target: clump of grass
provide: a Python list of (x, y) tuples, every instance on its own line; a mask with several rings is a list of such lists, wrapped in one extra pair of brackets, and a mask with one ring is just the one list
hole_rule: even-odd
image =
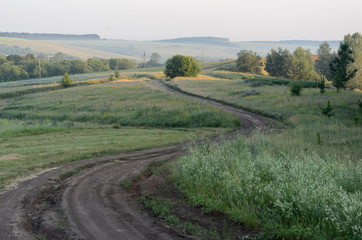
[(341, 163), (339, 159), (332, 156), (324, 158), (311, 153), (292, 150), (285, 152), (270, 143), (267, 137), (260, 135), (255, 135), (252, 142), (242, 137), (230, 142), (225, 142), (220, 146), (203, 146), (196, 148), (191, 148), (191, 154), (180, 159), (177, 163), (177, 167), (173, 171), (180, 188), (186, 193), (195, 204), (202, 204), (208, 208), (223, 212), (230, 216), (235, 220), (243, 222), (256, 229), (261, 228), (271, 234), (275, 234), (281, 238), (322, 239), (359, 239), (362, 235), (362, 220), (361, 216), (362, 208), (361, 200), (362, 192), (362, 168), (361, 164), (347, 161)]

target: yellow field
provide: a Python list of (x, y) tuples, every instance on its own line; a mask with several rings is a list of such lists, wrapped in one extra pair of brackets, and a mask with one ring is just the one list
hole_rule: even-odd
[(75, 46), (65, 45), (57, 43), (52, 43), (44, 41), (33, 40), (14, 38), (0, 37), (0, 44), (4, 44), (8, 46), (13, 46), (15, 45), (24, 48), (28, 47), (35, 52), (42, 52), (52, 54), (59, 52), (65, 53), (65, 54), (84, 59), (95, 57), (108, 58), (127, 58), (136, 59), (135, 57), (127, 56), (119, 54), (108, 52), (98, 50), (79, 47)]

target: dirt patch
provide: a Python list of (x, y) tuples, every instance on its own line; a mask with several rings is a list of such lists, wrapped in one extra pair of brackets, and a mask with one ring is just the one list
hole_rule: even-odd
[(188, 199), (169, 178), (169, 171), (161, 168), (155, 169), (153, 174), (144, 176), (135, 182), (130, 189), (133, 195), (134, 200), (138, 200), (141, 208), (157, 221), (161, 221), (166, 225), (187, 238), (206, 239), (242, 239), (248, 236), (255, 236), (257, 233), (248, 228), (245, 224), (235, 222), (226, 216), (218, 212), (213, 211), (209, 211), (197, 205), (193, 205)]
[(7, 154), (9, 155), (5, 155), (0, 157), (0, 161), (7, 160), (13, 160), (18, 159), (26, 157), (25, 156), (17, 154)]

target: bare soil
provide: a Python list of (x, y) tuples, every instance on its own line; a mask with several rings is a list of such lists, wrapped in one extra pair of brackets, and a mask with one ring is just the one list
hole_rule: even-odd
[[(165, 181), (164, 176), (156, 177), (152, 176), (140, 182), (132, 193), (121, 186), (121, 182), (145, 169), (150, 162), (165, 162), (187, 153), (187, 143), (181, 143), (172, 146), (156, 148), (133, 152), (73, 162), (65, 165), (42, 173), (18, 183), (15, 188), (9, 189), (0, 193), (0, 239), (99, 239), (103, 240), (112, 239), (177, 239), (194, 238), (193, 236), (185, 235), (176, 228), (171, 228), (158, 219), (151, 217), (140, 210), (140, 206), (137, 200), (137, 196), (149, 193), (163, 197), (169, 196), (174, 197), (174, 201), (185, 199), (171, 184)], [(258, 115), (208, 100), (192, 97), (192, 98), (214, 106), (236, 115), (240, 119), (242, 128), (237, 131), (216, 138), (212, 140), (216, 142), (233, 137), (237, 134), (248, 134), (256, 128), (266, 131), (272, 127), (271, 121)], [(218, 215), (209, 215), (202, 212), (200, 207), (194, 208), (187, 204), (179, 206), (194, 219), (199, 218), (202, 226), (220, 229), (220, 220), (239, 237), (250, 234), (250, 230), (241, 225), (237, 226), (224, 216)], [(159, 89), (176, 94), (182, 94), (166, 87), (157, 81), (152, 81), (151, 84)], [(160, 185), (165, 191), (158, 191)], [(184, 219), (188, 219), (185, 213)]]

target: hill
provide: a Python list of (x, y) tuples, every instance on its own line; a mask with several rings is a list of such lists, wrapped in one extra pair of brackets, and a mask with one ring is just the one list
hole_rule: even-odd
[(81, 35), (69, 34), (64, 34), (44, 33), (28, 33), (8, 32), (0, 32), (0, 37), (4, 37), (19, 38), (34, 40), (100, 40), (100, 36), (96, 34), (85, 34)]
[[(58, 52), (62, 52), (62, 53), (78, 58), (83, 59), (92, 58), (90, 57), (110, 58), (114, 57), (121, 58), (133, 58), (131, 57), (111, 52), (108, 52), (95, 49), (88, 49), (83, 47), (68, 45), (61, 44), (59, 43), (25, 39), (4, 37), (0, 37), (0, 45), (5, 46), (9, 46), (10, 50), (16, 46), (19, 48), (25, 49), (29, 52), (22, 51), (23, 55), (30, 52), (33, 53), (54, 54)], [(7, 54), (11, 53), (2, 52), (2, 54)]]

